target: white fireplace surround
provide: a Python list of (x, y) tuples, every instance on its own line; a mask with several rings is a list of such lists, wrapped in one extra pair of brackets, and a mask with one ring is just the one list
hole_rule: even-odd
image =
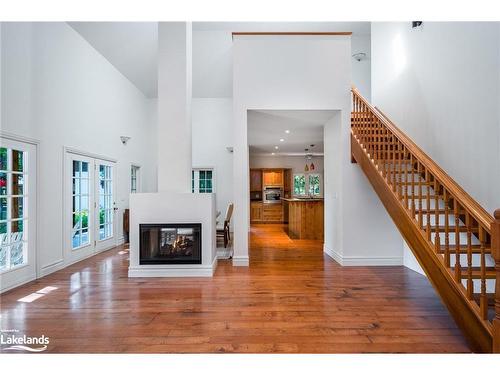
[[(158, 193), (138, 193), (130, 195), (130, 259), (128, 277), (212, 277), (217, 266), (216, 247), (215, 194), (206, 194), (160, 192)], [(201, 223), (202, 249), (202, 264), (174, 264), (140, 265), (139, 260), (140, 243), (139, 238), (139, 224), (164, 224), (167, 223)]]

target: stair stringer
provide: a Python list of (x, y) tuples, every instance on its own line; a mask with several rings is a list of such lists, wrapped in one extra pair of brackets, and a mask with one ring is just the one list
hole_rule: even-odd
[(434, 288), (468, 341), (474, 351), (479, 352), (491, 353), (492, 349), (491, 323), (481, 319), (479, 309), (469, 302), (462, 286), (456, 282), (450, 272), (445, 267), (443, 258), (435, 252), (432, 244), (427, 240), (425, 232), (420, 228), (407, 210), (405, 210), (381, 174), (352, 134), (351, 135), (351, 151), (352, 157), (362, 169), (401, 234), (409, 246)]

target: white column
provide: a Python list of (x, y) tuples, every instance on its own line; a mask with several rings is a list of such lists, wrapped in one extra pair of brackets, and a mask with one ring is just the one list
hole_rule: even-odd
[(165, 191), (182, 193), (191, 192), (192, 151), (191, 136), (192, 62), (192, 24), (188, 22), (159, 22), (158, 27), (158, 192)]

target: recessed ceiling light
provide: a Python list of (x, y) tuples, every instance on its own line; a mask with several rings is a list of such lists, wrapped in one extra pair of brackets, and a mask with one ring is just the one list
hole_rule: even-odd
[(273, 147), (277, 150), (280, 148), (277, 146)]
[(280, 142), (284, 142), (284, 139), (282, 138), (281, 137)]
[(288, 134), (290, 133), (290, 130), (285, 130), (285, 133)]
[(272, 151), (271, 155), (275, 155), (274, 151), (273, 153)]

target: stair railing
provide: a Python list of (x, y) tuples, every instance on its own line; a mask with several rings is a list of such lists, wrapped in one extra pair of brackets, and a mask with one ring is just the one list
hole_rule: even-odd
[[(500, 210), (495, 211), (495, 219), (486, 211), (406, 135), (391, 122), (380, 110), (373, 106), (353, 87), (352, 92), (352, 100), (351, 131), (354, 138), (363, 149), (388, 186), (418, 227), (445, 267), (452, 276), (470, 305), (491, 332), (494, 352), (500, 352)], [(473, 266), (473, 256), (479, 259), (480, 266)]]

